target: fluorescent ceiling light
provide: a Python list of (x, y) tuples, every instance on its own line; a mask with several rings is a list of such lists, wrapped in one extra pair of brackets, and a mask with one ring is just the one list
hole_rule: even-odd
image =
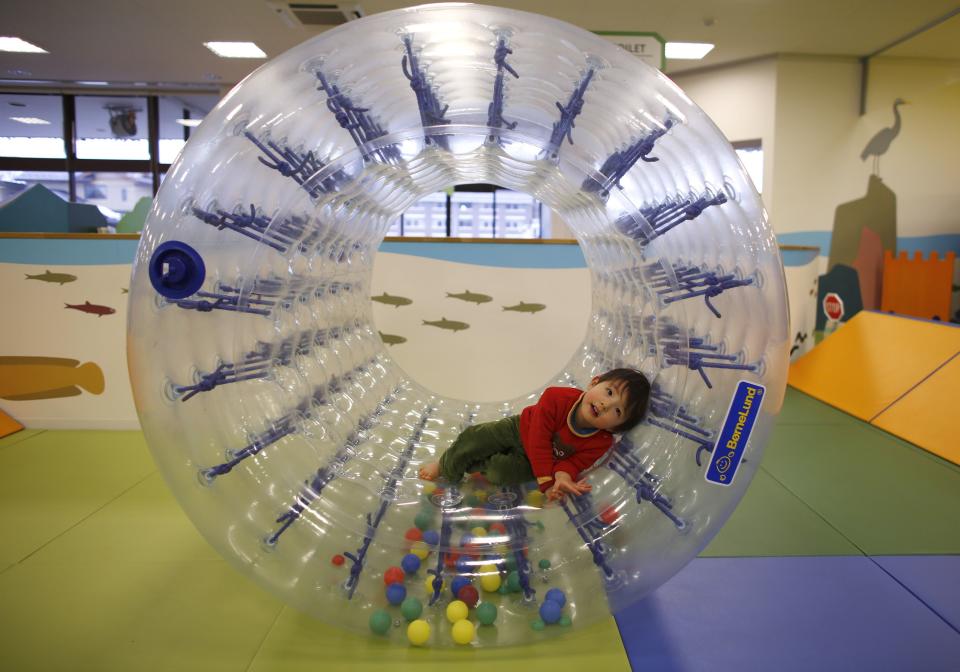
[(665, 55), (667, 59), (677, 59), (698, 60), (703, 58), (713, 49), (715, 45), (706, 43), (668, 42), (665, 47)]
[(176, 119), (176, 123), (186, 127), (195, 127), (199, 126), (203, 119)]
[(49, 52), (20, 38), (16, 37), (5, 36), (0, 38), (0, 51), (9, 52), (32, 53), (49, 53)]
[(79, 85), (94, 86), (107, 86), (109, 83), (105, 81), (78, 81), (75, 83)]
[(226, 58), (266, 58), (266, 53), (261, 50), (257, 45), (252, 42), (205, 42), (204, 45), (218, 56)]
[(34, 125), (48, 125), (52, 122), (42, 119), (33, 117), (10, 117), (11, 120), (21, 123), (25, 124)]

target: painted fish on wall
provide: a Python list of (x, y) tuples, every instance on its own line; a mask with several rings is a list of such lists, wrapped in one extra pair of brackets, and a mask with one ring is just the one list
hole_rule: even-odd
[(95, 314), (99, 317), (106, 315), (114, 314), (116, 311), (115, 309), (104, 305), (92, 304), (88, 301), (83, 304), (65, 304), (65, 308), (72, 309), (91, 314)]
[(47, 269), (45, 273), (32, 275), (26, 274), (26, 279), (31, 280), (36, 280), (44, 282), (60, 284), (61, 286), (66, 283), (77, 281), (77, 276), (65, 273), (54, 273)]
[(388, 345), (394, 345), (401, 344), (407, 342), (407, 340), (405, 337), (393, 334), (386, 334), (382, 332), (378, 331), (379, 336), (380, 335), (382, 342)]
[(413, 303), (413, 299), (409, 299), (404, 296), (391, 296), (385, 292), (379, 296), (371, 296), (369, 300), (379, 303), (384, 303), (395, 308), (399, 308), (401, 306), (408, 306)]
[(423, 325), (428, 325), (455, 332), (471, 328), (469, 324), (461, 321), (447, 320), (445, 317), (440, 320), (432, 321), (423, 320)]
[(512, 306), (504, 306), (502, 310), (507, 311), (524, 312), (533, 314), (543, 310), (546, 308), (546, 304), (534, 303), (526, 303), (522, 301), (520, 303)]
[(75, 396), (81, 395), (83, 390), (99, 396), (104, 390), (105, 382), (102, 370), (96, 363), (90, 362), (82, 364), (78, 360), (65, 358), (18, 356), (0, 356), (0, 398), (16, 401), (36, 400)]
[(461, 293), (448, 293), (445, 295), (449, 298), (453, 298), (467, 302), (471, 302), (478, 305), (492, 301), (492, 297), (488, 295), (478, 293), (474, 293), (468, 290)]

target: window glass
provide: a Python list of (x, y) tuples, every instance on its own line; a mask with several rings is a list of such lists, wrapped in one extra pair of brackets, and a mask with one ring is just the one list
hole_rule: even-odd
[(81, 159), (108, 159), (149, 160), (147, 101), (144, 97), (110, 96), (77, 96), (75, 100), (76, 108), (76, 156)]
[(96, 205), (109, 223), (114, 224), (125, 214), (134, 209), (141, 198), (153, 199), (151, 173), (105, 172), (79, 172), (76, 177), (77, 202)]
[(158, 101), (159, 109), (159, 163), (172, 164), (190, 136), (193, 126), (201, 121), (218, 102), (218, 96), (213, 94), (195, 94), (191, 95), (161, 96)]
[(519, 192), (504, 189), (496, 191), (496, 238), (541, 238), (541, 203), (529, 195)]
[(63, 138), (63, 121), (62, 98), (58, 95), (49, 95), (5, 93), (0, 95), (0, 156), (9, 157), (40, 158), (66, 158)]
[(69, 174), (65, 171), (0, 171), (0, 204), (10, 200), (36, 184), (42, 185), (64, 200), (69, 200)]
[(402, 216), (400, 220), (400, 229), (403, 233), (393, 233), (397, 228), (397, 224), (393, 225), (387, 235), (401, 235), (407, 237), (447, 237), (447, 214), (446, 210), (447, 196), (446, 192), (437, 192), (426, 196), (411, 206)]
[(490, 191), (481, 192), (467, 191), (457, 191), (452, 195), (451, 206), (451, 236), (464, 238), (485, 237), (494, 237), (494, 192)]

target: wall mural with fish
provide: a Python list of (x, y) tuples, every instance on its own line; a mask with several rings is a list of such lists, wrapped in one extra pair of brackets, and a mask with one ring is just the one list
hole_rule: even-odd
[[(522, 395), (544, 384), (571, 358), (585, 334), (590, 307), (590, 276), (577, 245), (516, 245), (529, 251), (526, 262), (503, 253), (512, 246), (476, 243), (437, 245), (433, 244), (388, 243), (384, 247), (394, 253), (380, 253), (374, 268), (371, 295), (375, 323), (391, 355), (408, 374), (439, 394), (478, 401), (497, 400)], [(456, 257), (440, 250), (456, 246)]]

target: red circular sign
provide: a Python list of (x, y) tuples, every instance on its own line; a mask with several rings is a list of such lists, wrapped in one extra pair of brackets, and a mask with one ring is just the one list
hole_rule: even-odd
[(843, 302), (839, 295), (836, 293), (831, 292), (826, 294), (823, 300), (823, 310), (828, 319), (833, 320), (840, 320), (844, 314), (844, 307)]

